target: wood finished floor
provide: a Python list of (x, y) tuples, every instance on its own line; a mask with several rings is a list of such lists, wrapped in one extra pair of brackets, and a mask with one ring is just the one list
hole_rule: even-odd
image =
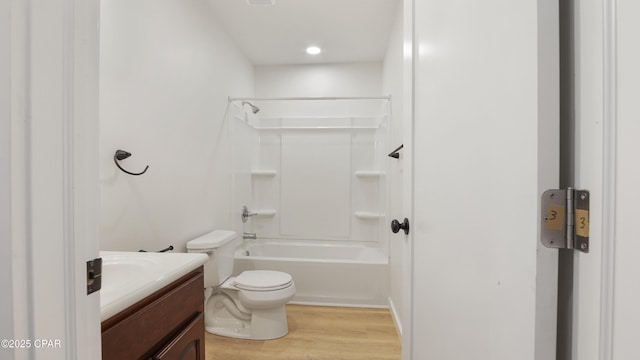
[(391, 314), (388, 309), (373, 309), (287, 305), (287, 311), (289, 334), (283, 338), (266, 341), (245, 340), (222, 337), (205, 333), (206, 360), (338, 360), (397, 360), (401, 359), (401, 343), (396, 331)]

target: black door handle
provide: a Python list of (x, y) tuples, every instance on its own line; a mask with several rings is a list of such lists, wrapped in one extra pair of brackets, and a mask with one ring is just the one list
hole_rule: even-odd
[(391, 222), (391, 229), (393, 233), (398, 233), (402, 228), (402, 231), (403, 229), (405, 234), (409, 234), (409, 228), (410, 228), (409, 224), (409, 220), (405, 217), (402, 223), (395, 219)]

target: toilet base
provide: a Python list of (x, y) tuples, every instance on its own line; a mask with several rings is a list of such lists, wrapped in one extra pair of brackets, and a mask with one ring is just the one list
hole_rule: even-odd
[(235, 338), (246, 339), (250, 339), (250, 332), (249, 334), (250, 328), (243, 328), (221, 327), (212, 326), (210, 327), (205, 327), (205, 330), (209, 333), (220, 336)]
[(237, 338), (259, 340), (267, 340), (279, 338), (288, 334), (288, 325), (285, 304), (295, 296), (295, 286), (292, 282), (288, 287), (271, 291), (263, 292), (244, 291), (231, 288), (215, 289), (207, 294), (205, 302), (205, 329), (210, 333), (222, 336)]
[(288, 324), (286, 316), (286, 309), (284, 305), (273, 309), (264, 310), (256, 309), (252, 310), (251, 329), (251, 338), (257, 340), (266, 340), (279, 338), (288, 334)]
[(254, 309), (251, 314), (251, 321), (245, 321), (234, 319), (215, 318), (211, 320), (211, 325), (205, 327), (206, 331), (212, 334), (228, 337), (255, 340), (269, 340), (283, 337), (288, 334), (288, 326), (285, 306), (281, 306), (276, 308), (264, 310)]

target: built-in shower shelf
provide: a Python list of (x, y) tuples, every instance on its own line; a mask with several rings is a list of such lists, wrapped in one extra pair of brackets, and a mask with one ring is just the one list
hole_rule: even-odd
[(256, 216), (261, 217), (272, 217), (276, 215), (277, 211), (274, 209), (260, 209), (256, 210), (251, 210), (256, 213)]
[(385, 216), (384, 214), (372, 212), (364, 211), (355, 211), (354, 215), (355, 215), (356, 218), (367, 220), (379, 219)]
[(252, 170), (251, 173), (252, 176), (261, 177), (272, 177), (278, 174), (276, 170)]
[(356, 177), (365, 178), (378, 178), (384, 176), (384, 172), (378, 171), (356, 171), (355, 174)]

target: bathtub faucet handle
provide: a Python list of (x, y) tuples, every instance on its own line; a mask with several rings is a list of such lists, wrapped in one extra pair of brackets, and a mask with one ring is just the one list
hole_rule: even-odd
[(255, 239), (253, 240), (257, 239), (257, 237), (256, 233), (248, 233), (244, 232), (243, 235), (243, 239)]
[(246, 205), (242, 207), (241, 219), (243, 223), (245, 223), (249, 217), (257, 215), (257, 213), (255, 212), (250, 212), (247, 207)]

